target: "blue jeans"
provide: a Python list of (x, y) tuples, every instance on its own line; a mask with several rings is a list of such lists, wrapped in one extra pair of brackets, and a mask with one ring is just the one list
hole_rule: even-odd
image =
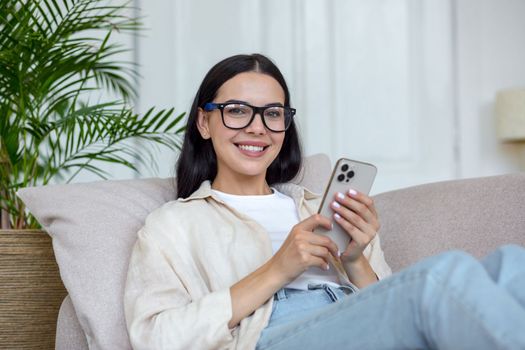
[(525, 349), (525, 248), (509, 245), (500, 248), (480, 261), (463, 252), (452, 251), (428, 258), (406, 269), (355, 293), (325, 285), (311, 286), (312, 290), (304, 291), (283, 289), (276, 293), (271, 319), (257, 343), (257, 349), (325, 349), (335, 347), (339, 349)]

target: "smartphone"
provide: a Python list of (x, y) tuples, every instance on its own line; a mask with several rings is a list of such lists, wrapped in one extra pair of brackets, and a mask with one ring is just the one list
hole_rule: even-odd
[[(318, 213), (329, 218), (333, 218), (334, 211), (329, 204), (334, 201), (335, 195), (338, 191), (348, 196), (348, 189), (353, 189), (368, 195), (372, 186), (377, 172), (377, 168), (371, 164), (359, 161), (343, 158), (336, 162), (324, 194)], [(351, 239), (344, 229), (334, 220), (333, 230), (329, 230), (319, 227), (314, 230), (315, 233), (328, 236), (336, 243), (340, 252), (344, 252)]]

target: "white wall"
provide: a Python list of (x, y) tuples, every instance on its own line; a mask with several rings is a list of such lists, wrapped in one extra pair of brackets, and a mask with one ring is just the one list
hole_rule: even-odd
[[(525, 85), (525, 20), (525, 1), (519, 0), (279, 0), (147, 0), (138, 1), (148, 30), (139, 37), (137, 51), (142, 76), (138, 106), (142, 111), (153, 105), (164, 107), (175, 106), (179, 112), (188, 110), (197, 87), (207, 70), (220, 59), (236, 53), (262, 52), (275, 60), (287, 79), (292, 95), (292, 103), (298, 110), (297, 120), (302, 134), (306, 154), (325, 152), (333, 159), (342, 156), (368, 161), (378, 165), (379, 172), (373, 193), (420, 183), (525, 170), (525, 153), (522, 146), (499, 144), (493, 129), (492, 107), (496, 91), (501, 88)], [(165, 151), (159, 153), (160, 176), (171, 176), (176, 155)], [(153, 175), (146, 170), (142, 176)]]
[(461, 160), (459, 172), (462, 177), (470, 177), (525, 171), (525, 144), (503, 144), (496, 138), (493, 112), (496, 92), (501, 89), (512, 87), (525, 87), (525, 0), (458, 0), (457, 5), (457, 60), (458, 64), (457, 85), (457, 95), (459, 119), (460, 158)]

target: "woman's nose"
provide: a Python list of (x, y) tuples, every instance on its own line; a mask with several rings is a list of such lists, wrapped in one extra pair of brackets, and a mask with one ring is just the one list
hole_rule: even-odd
[(252, 122), (247, 126), (246, 131), (247, 132), (262, 134), (263, 134), (267, 132), (266, 128), (263, 122), (262, 115), (258, 113), (256, 113)]

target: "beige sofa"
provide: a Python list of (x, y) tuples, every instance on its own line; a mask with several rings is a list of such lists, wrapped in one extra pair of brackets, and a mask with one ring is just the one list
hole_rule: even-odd
[[(85, 349), (89, 348), (100, 349), (129, 349), (122, 311), (121, 300), (126, 265), (136, 229), (151, 209), (174, 196), (170, 180), (151, 179), (130, 181), (108, 181), (97, 183), (60, 186), (22, 190), (20, 195), (53, 238), (53, 244), (64, 283), (70, 295), (64, 299), (58, 316), (56, 340), (56, 349)], [(449, 249), (462, 249), (480, 257), (500, 245), (511, 243), (525, 245), (525, 173), (450, 181), (422, 185), (380, 194), (374, 197), (382, 225), (380, 233), (386, 258), (393, 270), (397, 271), (424, 257)], [(330, 162), (325, 155), (316, 155), (307, 159), (303, 172), (298, 176), (297, 181), (318, 192), (322, 191), (331, 170)], [(124, 212), (106, 213), (111, 205), (128, 209), (134, 205), (141, 208), (121, 223), (114, 223), (111, 218), (128, 215)], [(109, 239), (97, 241), (101, 228), (110, 225), (109, 231), (101, 235), (106, 237), (119, 236), (117, 244)], [(84, 204), (98, 196), (110, 198), (109, 202)], [(104, 255), (104, 246), (114, 244), (110, 255)], [(72, 210), (83, 219), (76, 220), (67, 212)], [(83, 261), (92, 267), (93, 273), (88, 270), (82, 270)], [(70, 237), (73, 228), (83, 236)], [(111, 293), (115, 294), (112, 300), (104, 299)], [(99, 227), (95, 221), (101, 221), (107, 224)], [(97, 289), (99, 284), (107, 284), (106, 288)], [(102, 263), (97, 265), (95, 259), (103, 259)], [(96, 250), (95, 254), (89, 254), (89, 249)], [(75, 251), (75, 245), (82, 245), (80, 249)], [(95, 294), (94, 300), (85, 301)], [(116, 232), (126, 225), (123, 232)], [(121, 243), (123, 239), (128, 240), (126, 244)]]

